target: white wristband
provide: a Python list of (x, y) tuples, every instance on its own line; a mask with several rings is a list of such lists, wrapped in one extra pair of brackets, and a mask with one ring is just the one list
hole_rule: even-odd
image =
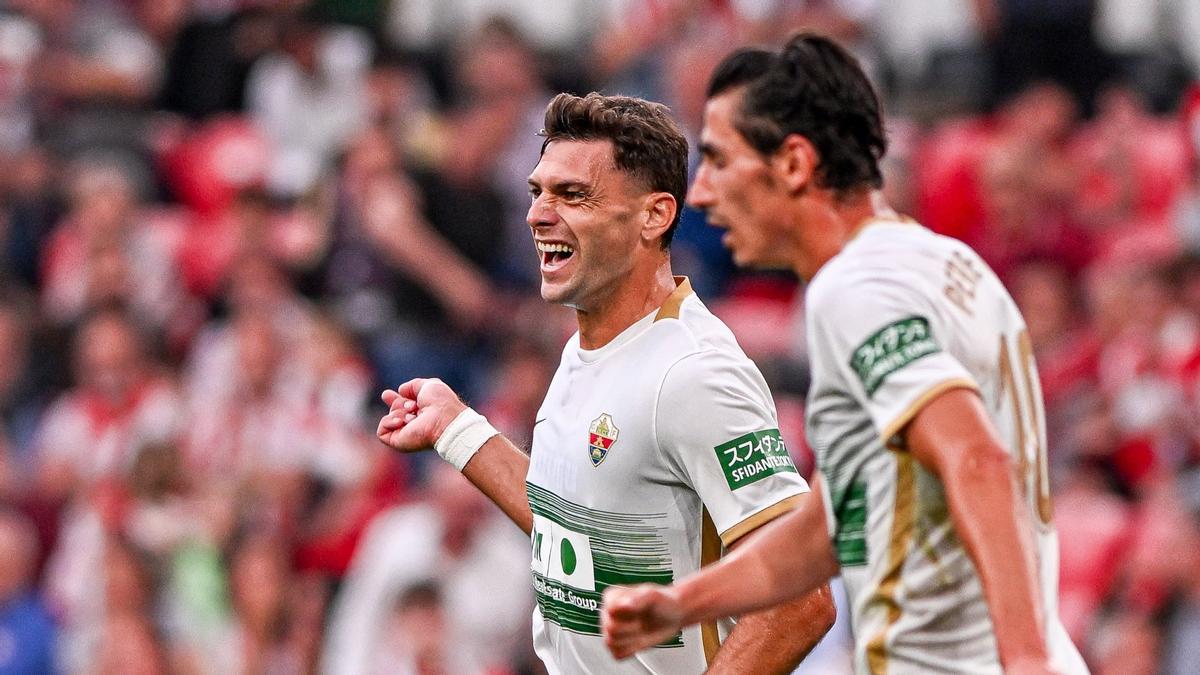
[(470, 408), (466, 408), (449, 424), (435, 443), (434, 448), (439, 455), (461, 472), (467, 463), (485, 442), (500, 433), (484, 417)]

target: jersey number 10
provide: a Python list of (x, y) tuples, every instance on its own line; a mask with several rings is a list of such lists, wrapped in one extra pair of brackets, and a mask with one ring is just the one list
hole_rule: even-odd
[[(1040, 522), (1044, 525), (1050, 525), (1052, 517), (1047, 456), (1044, 439), (1044, 423), (1042, 409), (1036, 393), (1033, 355), (1030, 337), (1026, 329), (1017, 334), (1016, 364), (1006, 336), (1000, 335), (999, 366), (1001, 389), (1009, 394), (1016, 436), (1016, 451), (1022, 489), (1031, 499), (1031, 503)], [(1023, 401), (1018, 389), (1015, 371), (1018, 367), (1021, 372), (1025, 396)]]

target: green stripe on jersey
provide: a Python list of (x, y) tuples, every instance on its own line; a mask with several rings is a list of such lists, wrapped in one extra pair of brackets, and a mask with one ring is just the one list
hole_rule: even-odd
[[(631, 514), (591, 509), (567, 501), (543, 488), (527, 482), (526, 487), (531, 509), (534, 515), (532, 576), (536, 600), (543, 618), (573, 632), (588, 635), (600, 636), (599, 612), (601, 595), (607, 586), (643, 583), (670, 584), (673, 580), (672, 563), (667, 542), (663, 535), (668, 529), (667, 513)], [(660, 645), (666, 647), (683, 647), (682, 632)]]
[(867, 487), (865, 482), (855, 481), (847, 488), (833, 495), (834, 510), (837, 518), (837, 531), (833, 542), (841, 567), (866, 565), (868, 560), (866, 534), (867, 512)]

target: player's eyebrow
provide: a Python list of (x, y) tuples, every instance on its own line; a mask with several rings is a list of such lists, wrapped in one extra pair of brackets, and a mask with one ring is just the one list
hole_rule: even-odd
[(697, 148), (700, 154), (711, 159), (714, 159), (720, 155), (719, 151), (716, 146), (706, 141), (700, 141), (697, 146)]
[(544, 185), (534, 179), (530, 178), (528, 182), (530, 189), (543, 189), (553, 194), (559, 194), (570, 191), (590, 192), (591, 188), (590, 184), (584, 181), (578, 180), (551, 180), (548, 184)]

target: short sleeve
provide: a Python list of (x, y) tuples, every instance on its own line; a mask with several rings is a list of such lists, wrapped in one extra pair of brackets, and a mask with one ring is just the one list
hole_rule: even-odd
[(750, 531), (793, 508), (796, 496), (808, 491), (808, 485), (798, 473), (780, 435), (775, 410), (767, 387), (756, 367), (742, 355), (712, 350), (687, 356), (668, 369), (656, 403), (655, 430), (658, 445), (682, 479), (699, 495), (726, 547)]
[(936, 306), (917, 289), (894, 279), (850, 280), (838, 286), (835, 294), (829, 287), (810, 297), (807, 319), (814, 374), (825, 379), (831, 376), (864, 407), (884, 442), (891, 445), (896, 434), (929, 402), (945, 391), (956, 388), (979, 389), (969, 371), (947, 348), (949, 335)]

